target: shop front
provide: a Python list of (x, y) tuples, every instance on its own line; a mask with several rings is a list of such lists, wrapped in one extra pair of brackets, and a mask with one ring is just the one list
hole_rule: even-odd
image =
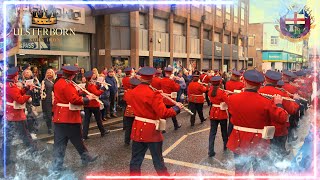
[(169, 58), (159, 57), (154, 57), (153, 62), (153, 67), (158, 68), (162, 68), (163, 70), (165, 66), (166, 68), (169, 64), (170, 59)]

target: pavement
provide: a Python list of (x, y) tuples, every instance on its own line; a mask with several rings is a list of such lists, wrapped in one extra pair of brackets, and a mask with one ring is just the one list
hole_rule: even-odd
[[(233, 153), (228, 150), (223, 152), (223, 143), (220, 128), (218, 128), (215, 144), (216, 157), (208, 157), (208, 143), (210, 127), (209, 119), (201, 125), (197, 114), (196, 119), (196, 123), (194, 127), (190, 126), (189, 114), (183, 112), (176, 117), (183, 126), (175, 132), (172, 121), (169, 119), (167, 123), (167, 129), (164, 135), (163, 150), (163, 154), (166, 165), (170, 173), (176, 173), (176, 175), (194, 175), (198, 176), (215, 175), (223, 175), (230, 176), (234, 175)], [(100, 155), (96, 162), (90, 164), (86, 167), (82, 167), (80, 157), (71, 143), (68, 143), (64, 164), (67, 168), (58, 179), (85, 179), (90, 175), (99, 175), (103, 176), (118, 175), (128, 175), (131, 155), (131, 146), (124, 146), (124, 132), (122, 129), (122, 123), (116, 123), (107, 125), (111, 133), (101, 138), (98, 129), (93, 129), (89, 130), (90, 138), (84, 142), (90, 153)], [(52, 157), (52, 145), (53, 141), (49, 139), (44, 139), (38, 142), (40, 146), (47, 149), (43, 158), (30, 158), (23, 149), (17, 148), (17, 152), (16, 164), (11, 166), (8, 174), (10, 178), (23, 179), (57, 179), (49, 170), (51, 165)], [(297, 133), (299, 137), (297, 141), (287, 146), (292, 153), (286, 157), (284, 161), (290, 161), (294, 156), (302, 145), (305, 137), (308, 133), (310, 126), (310, 117), (308, 113), (300, 122), (300, 126)], [(142, 164), (142, 175), (156, 175), (156, 170), (155, 172), (149, 150)], [(205, 117), (208, 116), (209, 109), (206, 105), (204, 111)], [(280, 171), (285, 171), (285, 167), (280, 167)]]

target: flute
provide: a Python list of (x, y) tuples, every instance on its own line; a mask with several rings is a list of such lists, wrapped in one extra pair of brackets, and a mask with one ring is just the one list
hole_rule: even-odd
[[(165, 98), (169, 100), (176, 105), (178, 105), (178, 103), (172, 99), (170, 99), (172, 98), (168, 96), (163, 93), (160, 94)], [(194, 115), (191, 111), (191, 110), (183, 106), (183, 109), (187, 112), (192, 115)], [(149, 87), (153, 90), (155, 91), (159, 91), (158, 90), (150, 85)]]
[[(288, 95), (293, 97), (294, 95), (282, 88), (277, 88), (276, 86), (277, 89), (282, 91), (282, 90), (288, 94)], [(302, 97), (299, 97), (300, 100), (307, 101), (308, 103), (308, 100)]]
[(89, 95), (93, 96), (97, 102), (101, 104), (101, 105), (105, 104), (99, 99), (100, 98), (95, 95), (91, 93), (85, 89), (83, 88), (73, 81), (70, 81), (74, 84), (73, 85), (77, 87)]
[[(263, 93), (259, 93), (259, 94), (268, 98), (273, 98), (273, 95)], [(282, 97), (284, 101), (285, 100), (295, 102), (295, 100), (291, 98), (286, 97)], [(223, 90), (226, 92), (232, 94), (237, 94), (240, 92), (234, 92), (227, 90)]]

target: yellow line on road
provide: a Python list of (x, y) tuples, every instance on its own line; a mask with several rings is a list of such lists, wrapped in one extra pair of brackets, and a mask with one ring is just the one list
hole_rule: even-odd
[(165, 156), (170, 152), (178, 145), (189, 135), (183, 135), (182, 137), (173, 144), (167, 149), (163, 152), (163, 156)]
[(205, 128), (207, 129), (204, 129), (190, 133), (188, 133), (188, 135), (192, 135), (195, 134), (209, 130), (211, 129), (209, 128)]
[[(233, 171), (228, 170), (224, 169), (211, 167), (197, 164), (181, 161), (171, 159), (167, 158), (164, 158), (164, 162), (172, 164), (186, 167), (191, 168), (198, 169), (206, 171), (214, 172), (219, 174), (223, 174), (233, 176), (235, 175), (235, 172)], [(146, 155), (145, 158), (148, 159), (152, 159), (151, 155)]]

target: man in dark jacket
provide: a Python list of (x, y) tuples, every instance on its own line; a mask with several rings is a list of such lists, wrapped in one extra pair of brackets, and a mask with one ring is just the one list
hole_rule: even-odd
[(110, 108), (107, 109), (107, 118), (111, 118), (110, 115), (110, 113), (112, 117), (117, 117), (115, 110), (115, 103), (116, 95), (118, 91), (117, 81), (116, 80), (114, 76), (114, 72), (113, 69), (110, 69), (108, 72), (108, 74), (105, 79), (106, 83), (110, 84), (112, 86), (109, 86), (110, 91), (110, 95), (109, 99), (110, 101)]

